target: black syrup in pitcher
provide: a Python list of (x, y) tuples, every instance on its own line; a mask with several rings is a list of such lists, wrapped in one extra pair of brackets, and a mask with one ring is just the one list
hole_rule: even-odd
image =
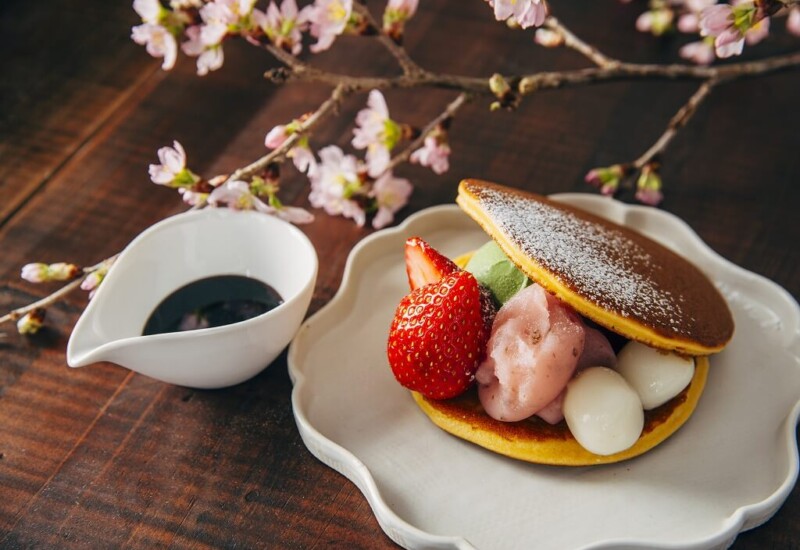
[(260, 280), (238, 275), (219, 275), (198, 280), (187, 284), (168, 295), (153, 311), (145, 324), (142, 335), (150, 335), (216, 327), (237, 323), (255, 317), (273, 309), (283, 303), (283, 299), (275, 289)]

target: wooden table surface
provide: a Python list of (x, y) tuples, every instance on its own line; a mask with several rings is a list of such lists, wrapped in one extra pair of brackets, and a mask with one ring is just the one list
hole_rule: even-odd
[[(168, 385), (108, 363), (75, 370), (66, 367), (65, 351), (70, 332), (87, 301), (84, 291), (48, 310), (47, 327), (34, 337), (20, 337), (9, 324), (0, 349), (0, 547), (210, 546), (215, 547), (392, 547), (356, 486), (312, 457), (301, 442), (292, 414), (285, 354), (255, 379), (222, 391), (199, 391)], [(177, 139), (187, 148), (191, 168), (207, 176), (229, 172), (263, 155), (265, 131), (318, 105), (330, 89), (306, 84), (275, 87), (260, 76), (277, 63), (265, 52), (241, 43), (226, 43), (225, 67), (203, 78), (195, 76), (193, 62), (183, 57), (169, 74), (128, 37), (137, 17), (127, 1), (4, 0), (0, 6), (0, 311), (30, 303), (53, 289), (21, 281), (19, 267), (30, 261), (70, 261), (87, 266), (119, 251), (146, 226), (186, 208), (172, 191), (151, 184), (146, 171), (158, 148)], [(800, 239), (799, 70), (734, 82), (718, 89), (668, 150), (663, 171), (666, 196), (661, 208), (685, 219), (714, 250), (740, 266), (774, 280), (797, 298), (800, 294)], [(427, 206), (453, 202), (458, 179), (478, 176), (544, 193), (569, 191), (594, 192), (581, 180), (589, 168), (635, 158), (659, 136), (671, 116), (697, 87), (694, 81), (619, 82), (541, 93), (526, 99), (518, 112), (489, 112), (485, 100), (468, 104), (452, 126), (452, 170), (440, 177), (418, 166), (399, 169), (417, 188), (401, 219)], [(533, 45), (530, 33), (514, 32), (495, 22), (482, 0), (425, 0), (409, 28), (405, 43), (415, 59), (428, 69), (479, 76), (587, 66), (586, 60), (570, 50), (546, 50)], [(631, 61), (674, 62), (680, 39), (658, 41), (632, 30), (639, 8), (608, 0), (582, 3), (551, 0), (559, 19), (610, 55)], [(348, 251), (371, 230), (317, 212), (316, 222), (302, 228), (319, 251), (321, 269), (310, 312), (322, 307), (337, 291)], [(393, 58), (366, 38), (346, 38), (313, 61), (329, 69), (364, 74), (394, 74)], [(800, 491), (797, 487), (771, 522), (737, 538), (734, 549), (787, 548), (800, 546)], [(386, 93), (395, 118), (421, 126), (441, 110), (453, 92), (419, 90)], [(349, 144), (352, 118), (366, 97), (348, 98), (340, 113), (314, 136), (313, 144)], [(307, 207), (308, 182), (287, 169), (281, 196), (286, 203)], [(769, 44), (745, 53), (747, 59), (799, 49), (800, 43), (780, 33)]]

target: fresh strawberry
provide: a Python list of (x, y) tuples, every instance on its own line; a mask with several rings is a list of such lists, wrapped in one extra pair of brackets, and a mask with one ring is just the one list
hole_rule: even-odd
[(396, 378), (404, 387), (419, 392), (429, 398), (444, 399), (456, 396), (465, 391), (473, 381), (475, 372), (484, 355), (491, 325), (494, 307), (489, 293), (482, 290), (474, 276), (468, 272), (460, 270), (443, 277), (440, 281), (417, 288), (401, 300), (390, 329), (388, 344), (389, 363)]
[(437, 282), (445, 276), (461, 270), (456, 264), (440, 253), (419, 237), (411, 237), (405, 243), (405, 253), (406, 269), (411, 291), (428, 284)]

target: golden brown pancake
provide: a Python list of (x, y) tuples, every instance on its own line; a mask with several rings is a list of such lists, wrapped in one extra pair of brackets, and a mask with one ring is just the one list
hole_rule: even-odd
[(524, 461), (542, 464), (572, 466), (582, 466), (612, 463), (635, 457), (648, 451), (666, 439), (683, 425), (693, 413), (705, 385), (708, 368), (708, 358), (698, 356), (695, 360), (695, 374), (690, 384), (679, 395), (656, 409), (645, 411), (645, 422), (641, 437), (633, 446), (623, 451), (610, 455), (597, 455), (583, 448), (570, 433), (565, 421), (552, 425), (535, 416), (518, 422), (504, 422), (493, 419), (484, 412), (475, 387), (458, 397), (446, 400), (432, 400), (412, 391), (417, 406), (440, 428), (458, 437), (500, 454)]
[[(485, 413), (474, 388), (461, 396), (447, 400), (432, 400), (412, 391), (416, 403), (437, 426), (456, 436), (506, 456), (535, 463), (574, 466), (611, 463), (641, 455), (665, 440), (687, 421), (695, 409), (707, 379), (708, 359), (704, 356), (722, 349), (733, 335), (733, 320), (726, 302), (704, 274), (676, 253), (632, 230), (576, 208), (558, 203), (541, 196), (477, 180), (461, 181), (457, 203), (494, 239), (507, 255), (526, 275), (584, 316), (613, 332), (653, 347), (695, 356), (695, 374), (690, 384), (676, 397), (654, 410), (646, 411), (644, 428), (638, 442), (622, 452), (604, 456), (589, 452), (574, 439), (564, 421), (552, 426), (537, 417), (511, 423), (494, 420)], [(468, 255), (457, 261), (463, 267)]]
[(658, 243), (634, 231), (577, 208), (555, 202), (541, 196), (477, 180), (465, 180), (460, 183), (457, 202), (498, 244), (510, 259), (529, 277), (581, 314), (613, 332), (653, 347), (693, 355), (705, 355), (720, 351), (733, 335), (733, 319), (726, 302), (706, 276), (690, 262)]

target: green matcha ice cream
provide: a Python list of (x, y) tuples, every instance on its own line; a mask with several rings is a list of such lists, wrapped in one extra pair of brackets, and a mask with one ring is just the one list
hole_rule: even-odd
[(502, 305), (518, 292), (530, 284), (530, 280), (511, 262), (497, 244), (492, 240), (479, 248), (466, 265), (466, 270), (473, 274), (480, 283), (489, 288), (495, 299)]

